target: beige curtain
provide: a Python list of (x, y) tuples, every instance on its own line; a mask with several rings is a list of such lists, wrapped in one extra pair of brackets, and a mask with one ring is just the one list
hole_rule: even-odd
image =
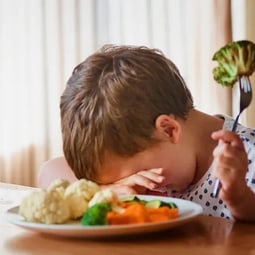
[(39, 168), (42, 163), (48, 159), (62, 154), (62, 150), (59, 113), (59, 97), (73, 68), (78, 62), (95, 49), (94, 35), (96, 22), (94, 19), (95, 1), (55, 0), (0, 0), (0, 107), (1, 118), (0, 127), (0, 181), (29, 185), (35, 185)]
[(232, 114), (231, 90), (223, 89), (213, 81), (211, 72), (213, 65), (211, 58), (215, 50), (231, 40), (231, 17), (230, 0), (109, 0), (0, 0), (0, 111), (1, 115), (0, 130), (0, 181), (16, 183), (27, 185), (35, 185), (39, 167), (45, 161), (53, 157), (62, 155), (59, 110), (59, 97), (74, 66), (99, 47), (106, 43), (143, 45), (159, 48), (176, 63), (192, 92), (196, 103), (196, 107), (211, 114), (218, 113)]

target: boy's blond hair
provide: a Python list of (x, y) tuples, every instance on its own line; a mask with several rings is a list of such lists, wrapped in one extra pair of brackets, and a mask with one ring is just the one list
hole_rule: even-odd
[(172, 114), (185, 120), (188, 113), (193, 107), (193, 100), (190, 92), (186, 86), (184, 81), (175, 65), (158, 50), (145, 47), (107, 45), (89, 57), (75, 68), (61, 97), (60, 107), (61, 111), (61, 120), (64, 154), (68, 163), (74, 172), (77, 178), (86, 178), (96, 181), (100, 173), (100, 167), (104, 161), (105, 151), (128, 158), (154, 144), (158, 141), (153, 137), (154, 123), (157, 117), (162, 114)]

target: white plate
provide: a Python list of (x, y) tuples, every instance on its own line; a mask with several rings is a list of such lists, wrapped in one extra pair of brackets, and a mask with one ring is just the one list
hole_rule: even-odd
[(5, 214), (5, 218), (11, 223), (18, 226), (23, 228), (41, 233), (53, 234), (58, 236), (79, 237), (83, 237), (92, 238), (99, 237), (120, 236), (137, 234), (142, 233), (153, 232), (172, 228), (183, 224), (193, 219), (197, 216), (202, 213), (203, 210), (201, 206), (197, 204), (190, 201), (180, 199), (164, 197), (143, 195), (136, 195), (141, 199), (148, 200), (159, 199), (166, 202), (174, 202), (179, 209), (179, 215), (177, 219), (157, 223), (135, 224), (124, 225), (104, 226), (82, 226), (80, 221), (75, 221), (69, 222), (65, 224), (45, 224), (29, 222), (25, 221), (22, 216), (19, 215), (18, 212), (19, 207), (14, 207), (8, 210)]

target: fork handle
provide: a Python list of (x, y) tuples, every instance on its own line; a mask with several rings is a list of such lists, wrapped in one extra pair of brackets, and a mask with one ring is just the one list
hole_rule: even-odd
[(242, 113), (240, 111), (239, 113), (236, 117), (236, 118), (232, 127), (232, 130), (230, 131), (235, 132), (237, 127), (237, 126), (240, 114)]
[(217, 198), (220, 190), (220, 180), (218, 179), (217, 178), (214, 185), (213, 194), (212, 192), (212, 197)]
[[(214, 186), (213, 192), (212, 195), (215, 199), (216, 197), (217, 199), (218, 195), (220, 188), (220, 183), (219, 179), (216, 179)], [(232, 130), (234, 133), (237, 127), (237, 124), (239, 119), (240, 113), (236, 116), (234, 123), (232, 127)]]

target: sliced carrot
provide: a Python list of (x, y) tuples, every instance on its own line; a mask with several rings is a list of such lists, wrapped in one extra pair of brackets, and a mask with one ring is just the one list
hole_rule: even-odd
[(170, 208), (166, 206), (165, 206), (158, 208), (146, 208), (143, 204), (136, 202), (138, 203), (121, 203), (121, 207), (125, 208), (125, 211), (121, 213), (111, 211), (107, 213), (107, 218), (108, 224), (112, 225), (123, 224), (133, 224), (151, 222), (155, 222), (166, 221), (172, 219), (174, 219), (178, 217), (178, 209), (176, 208)]
[(112, 225), (121, 224), (127, 224), (144, 223), (149, 222), (149, 218), (147, 214), (146, 209), (142, 204), (136, 203), (132, 203), (131, 205), (130, 203), (123, 213), (119, 213), (112, 211), (111, 211), (107, 213), (107, 218), (108, 224)]
[(164, 206), (163, 207), (157, 208), (147, 208), (147, 212), (149, 217), (149, 221), (152, 222), (166, 221), (172, 219), (174, 219), (178, 217), (178, 209), (176, 208), (171, 208)]

